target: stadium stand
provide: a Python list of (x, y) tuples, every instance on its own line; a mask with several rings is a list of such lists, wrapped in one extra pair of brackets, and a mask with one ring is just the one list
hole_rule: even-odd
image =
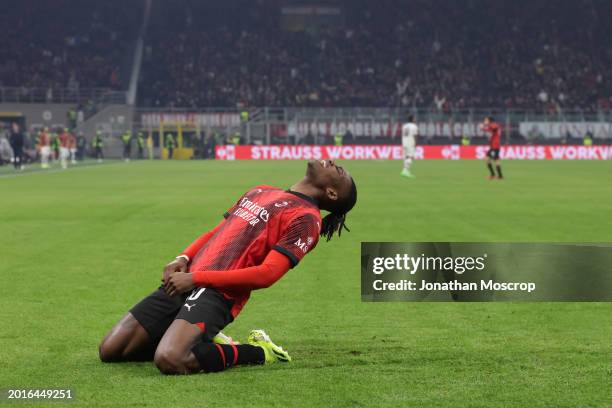
[(134, 1), (129, 4), (116, 0), (85, 2), (74, 0), (8, 0), (3, 3), (3, 11), (0, 15), (0, 24), (3, 28), (3, 34), (0, 38), (0, 87), (20, 87), (25, 95), (32, 89), (44, 89), (52, 100), (53, 91), (67, 89), (76, 93), (81, 88), (103, 88), (120, 89), (125, 86), (123, 71), (129, 68), (131, 61), (130, 47), (142, 14), (142, 1)]
[[(327, 1), (342, 10), (337, 20), (316, 30), (290, 31), (279, 24), (283, 5), (297, 3), (289, 1), (235, 1), (223, 3), (177, 0), (170, 2), (154, 2), (154, 11), (146, 32), (143, 62), (138, 86), (139, 106), (160, 107), (315, 106), (415, 107), (436, 109), (442, 112), (465, 108), (533, 109), (549, 112), (567, 110), (610, 111), (612, 88), (612, 50), (606, 43), (612, 35), (612, 3), (602, 0), (582, 0), (570, 2), (551, 2), (544, 0), (519, 0), (511, 2), (467, 1), (458, 8), (455, 2), (436, 0)], [(92, 87), (126, 90), (133, 61), (133, 48), (142, 19), (144, 1), (123, 2), (116, 0), (92, 3), (73, 0), (7, 0), (0, 21), (5, 33), (0, 38), (0, 87), (20, 87), (25, 94), (35, 88), (50, 93)]]
[(179, 8), (167, 3), (148, 40), (141, 89), (141, 103), (150, 106), (235, 106), (239, 104), (258, 106), (407, 106), (432, 107), (442, 111), (468, 107), (490, 107), (552, 111), (563, 109), (609, 110), (611, 90), (610, 71), (612, 52), (606, 43), (612, 34), (612, 26), (607, 23), (612, 15), (612, 3), (596, 0), (554, 3), (543, 0), (523, 0), (502, 3), (474, 0), (457, 7), (453, 1), (399, 1), (395, 0), (335, 2), (343, 6), (343, 23), (311, 33), (293, 33), (282, 30), (278, 25), (279, 2), (260, 3), (255, 6), (240, 2), (213, 10), (209, 4), (182, 0)]

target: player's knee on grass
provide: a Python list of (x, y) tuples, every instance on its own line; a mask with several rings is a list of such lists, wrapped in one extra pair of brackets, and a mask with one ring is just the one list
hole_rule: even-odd
[(178, 352), (170, 349), (162, 349), (158, 348), (155, 353), (154, 360), (155, 364), (162, 374), (171, 375), (188, 374), (190, 371), (187, 364), (187, 356), (183, 353)]
[(106, 335), (99, 346), (99, 357), (102, 362), (115, 362), (131, 360), (151, 360), (153, 356), (153, 345), (147, 332), (135, 319), (131, 314), (128, 314)]
[(138, 353), (131, 351), (130, 342), (116, 337), (106, 337), (99, 346), (99, 357), (102, 362), (116, 362), (132, 360), (140, 360)]
[(99, 357), (102, 362), (116, 362), (121, 360), (123, 353), (123, 347), (114, 342), (106, 337), (99, 346)]

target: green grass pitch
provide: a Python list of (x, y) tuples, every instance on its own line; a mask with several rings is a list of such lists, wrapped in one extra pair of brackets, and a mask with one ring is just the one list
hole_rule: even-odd
[(503, 162), (507, 180), (489, 182), (482, 161), (431, 161), (414, 163), (415, 181), (399, 178), (400, 162), (344, 162), (358, 184), (359, 202), (347, 219), (351, 232), (328, 243), (322, 242), (302, 263), (272, 288), (255, 292), (243, 312), (225, 332), (243, 341), (249, 329), (262, 328), (291, 353), (295, 362), (264, 367), (241, 367), (217, 374), (170, 377), (161, 375), (152, 363), (100, 364), (96, 353), (99, 340), (130, 307), (158, 286), (163, 266), (205, 229), (212, 227), (226, 210), (247, 188), (263, 183), (287, 187), (304, 174), (304, 162), (155, 162), (109, 163), (53, 172), (33, 172), (15, 176), (5, 167), (0, 175), (0, 388), (71, 387), (77, 398), (70, 406), (330, 406), (379, 406), (452, 407), (475, 406), (524, 407), (547, 406), (612, 407), (612, 303), (360, 303), (360, 241), (554, 241), (577, 242), (612, 241), (612, 162)]

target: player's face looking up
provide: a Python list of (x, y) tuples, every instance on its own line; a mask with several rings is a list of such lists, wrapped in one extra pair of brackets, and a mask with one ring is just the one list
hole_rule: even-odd
[(320, 207), (326, 210), (333, 212), (338, 206), (342, 202), (348, 198), (350, 194), (353, 182), (349, 172), (345, 170), (342, 166), (338, 166), (333, 160), (312, 160), (308, 162), (306, 176), (312, 184), (320, 189), (324, 192), (323, 197), (320, 198)]

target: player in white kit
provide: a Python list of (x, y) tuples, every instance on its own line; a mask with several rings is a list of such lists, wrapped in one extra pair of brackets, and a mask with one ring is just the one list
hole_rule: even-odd
[(402, 127), (402, 141), (404, 157), (404, 164), (401, 176), (412, 178), (415, 176), (410, 172), (411, 165), (415, 155), (416, 145), (416, 138), (418, 134), (418, 127), (415, 122), (414, 116), (410, 115), (408, 118), (408, 123), (405, 123)]

